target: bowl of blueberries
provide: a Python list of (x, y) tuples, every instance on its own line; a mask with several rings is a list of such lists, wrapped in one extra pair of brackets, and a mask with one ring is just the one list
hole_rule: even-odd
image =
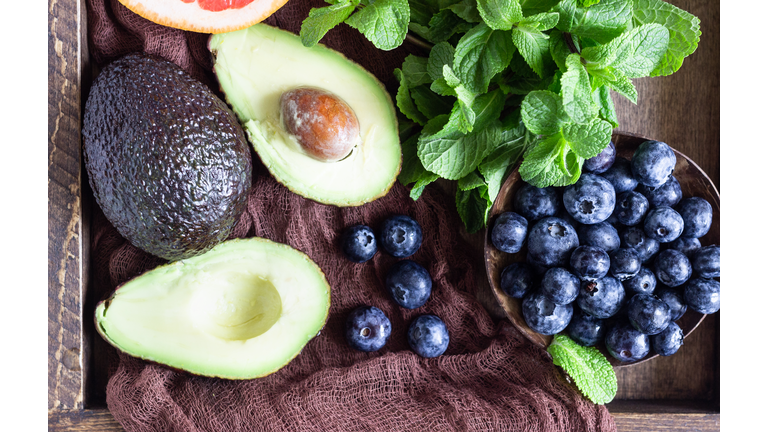
[(611, 143), (602, 153), (585, 161), (582, 174), (577, 182), (569, 186), (538, 188), (525, 182), (516, 167), (504, 182), (491, 210), (485, 241), (486, 269), (491, 288), (510, 321), (533, 343), (546, 349), (555, 334), (565, 334), (581, 345), (597, 347), (615, 367), (633, 365), (655, 357), (673, 355), (704, 318), (720, 309), (719, 193), (709, 177), (691, 160), (665, 143), (628, 133), (614, 133)]

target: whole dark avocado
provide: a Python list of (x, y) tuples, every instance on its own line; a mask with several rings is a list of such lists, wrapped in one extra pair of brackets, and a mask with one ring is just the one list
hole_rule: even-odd
[(149, 253), (171, 261), (187, 258), (203, 253), (227, 238), (245, 208), (252, 179), (252, 165), (250, 147), (235, 116), (224, 103), (205, 86), (173, 63), (147, 54), (132, 53), (106, 66), (93, 82), (85, 107), (83, 130), (85, 164), (95, 199), (107, 218), (131, 244)]

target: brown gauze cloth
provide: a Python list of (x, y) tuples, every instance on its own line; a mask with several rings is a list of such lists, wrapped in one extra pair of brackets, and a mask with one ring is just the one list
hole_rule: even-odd
[[(112, 354), (106, 396), (111, 413), (127, 431), (387, 431), (615, 431), (615, 422), (604, 406), (594, 405), (567, 383), (546, 352), (523, 337), (506, 319), (496, 324), (475, 298), (476, 274), (482, 274), (460, 234), (462, 227), (451, 196), (437, 186), (429, 186), (418, 201), (410, 200), (407, 189), (397, 182), (386, 196), (361, 207), (343, 208), (320, 204), (296, 195), (275, 181), (254, 154), (254, 174), (247, 208), (230, 236), (234, 238), (258, 236), (289, 245), (305, 253), (322, 268), (332, 288), (330, 313), (326, 326), (287, 366), (264, 378), (239, 381), (192, 376), (122, 354)], [(91, 58), (99, 67), (131, 51), (145, 51), (170, 59), (218, 92), (210, 56), (206, 46), (208, 36), (156, 25), (129, 11), (116, 0), (88, 0), (88, 27)], [(396, 214), (408, 214), (421, 224), (424, 236), (420, 249), (410, 258), (427, 268), (434, 282), (431, 297), (424, 306), (411, 311), (400, 307), (390, 298), (383, 284), (387, 270), (398, 260), (382, 252), (366, 263), (354, 264), (343, 257), (337, 242), (344, 227), (362, 223), (376, 229), (386, 217)], [(92, 225), (93, 291), (103, 293), (164, 262), (132, 246), (118, 233), (96, 208)], [(341, 52), (376, 75), (392, 92), (397, 85), (392, 72), (414, 48), (403, 47), (387, 52), (377, 50), (357, 31), (343, 24), (325, 36), (322, 43)], [(368, 354), (348, 347), (343, 333), (347, 314), (358, 305), (376, 305), (392, 322), (392, 335), (383, 349)], [(446, 324), (451, 340), (445, 355), (430, 359), (422, 358), (409, 349), (406, 333), (409, 323), (421, 314), (437, 314)], [(292, 0), (265, 22), (297, 34), (310, 8), (327, 5), (322, 1)]]

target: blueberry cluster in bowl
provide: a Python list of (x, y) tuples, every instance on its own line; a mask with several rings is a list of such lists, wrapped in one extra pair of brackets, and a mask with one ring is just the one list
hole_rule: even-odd
[[(371, 259), (377, 253), (379, 244), (387, 254), (397, 258), (408, 258), (420, 248), (423, 238), (422, 229), (416, 220), (406, 215), (395, 215), (386, 219), (382, 224), (377, 234), (367, 225), (355, 225), (345, 229), (340, 238), (342, 254), (349, 260), (355, 263), (363, 263)], [(387, 273), (384, 284), (393, 301), (401, 307), (408, 309), (415, 309), (424, 305), (431, 296), (432, 281), (428, 271), (415, 261), (404, 259), (392, 265)], [(391, 334), (391, 322), (384, 312), (375, 306), (361, 305), (353, 310), (348, 316), (345, 325), (345, 337), (350, 347), (365, 352), (377, 351), (385, 346)], [(409, 345), (414, 352), (423, 357), (430, 358), (442, 355), (447, 349), (449, 342), (449, 333), (443, 321), (435, 315), (426, 314), (419, 316), (411, 322), (407, 334)]]
[(702, 246), (700, 238), (709, 232), (713, 217), (712, 204), (700, 197), (683, 198), (680, 184), (673, 174), (676, 161), (675, 152), (665, 143), (648, 139), (639, 146), (630, 160), (617, 156), (613, 142), (600, 154), (584, 163), (584, 172), (575, 184), (562, 188), (537, 188), (525, 182), (513, 196), (512, 211), (501, 213), (495, 221), (490, 234), (492, 244), (503, 253), (518, 253), (527, 248), (526, 259), (505, 267), (500, 274), (500, 286), (506, 295), (521, 300), (522, 317), (531, 329), (543, 335), (564, 333), (583, 346), (604, 346), (611, 355), (622, 362), (638, 361), (653, 351), (662, 356), (673, 355), (683, 344), (683, 332), (677, 322), (688, 309), (704, 314), (716, 313), (720, 307), (720, 245)]

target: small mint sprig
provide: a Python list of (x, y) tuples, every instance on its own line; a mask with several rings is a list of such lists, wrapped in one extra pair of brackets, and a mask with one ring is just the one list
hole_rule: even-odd
[(547, 350), (552, 356), (555, 365), (561, 367), (573, 380), (583, 395), (596, 404), (605, 404), (613, 400), (617, 392), (617, 378), (612, 367), (604, 355), (594, 347), (584, 347), (575, 342), (567, 336), (561, 334), (555, 336)]

